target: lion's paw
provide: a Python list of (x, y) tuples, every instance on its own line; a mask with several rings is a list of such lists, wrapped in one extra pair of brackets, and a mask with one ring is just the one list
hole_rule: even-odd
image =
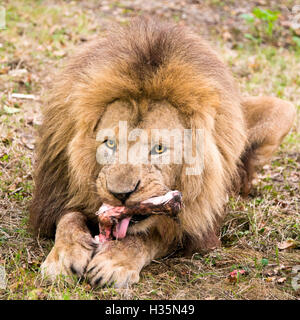
[(124, 260), (124, 257), (117, 256), (112, 256), (111, 252), (105, 252), (101, 251), (96, 254), (93, 258), (88, 265), (86, 276), (93, 287), (100, 286), (109, 285), (118, 288), (126, 288), (133, 284), (138, 282), (139, 278), (140, 268), (138, 268), (138, 264), (134, 265), (133, 261), (128, 257), (128, 260)]
[(69, 276), (64, 279), (70, 282), (72, 276), (83, 277), (85, 273), (87, 266), (91, 259), (93, 253), (95, 249), (92, 245), (88, 246), (84, 246), (78, 243), (73, 243), (72, 245), (68, 244), (59, 245), (55, 244), (46, 259), (41, 266), (41, 271), (43, 278), (53, 281), (60, 276)]

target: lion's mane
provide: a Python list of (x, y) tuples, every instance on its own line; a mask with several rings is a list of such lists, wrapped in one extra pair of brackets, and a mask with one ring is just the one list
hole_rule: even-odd
[(201, 176), (186, 175), (184, 166), (180, 183), (186, 208), (180, 213), (180, 220), (184, 233), (193, 238), (201, 239), (210, 228), (214, 228), (216, 221), (221, 217), (228, 190), (236, 173), (237, 164), (245, 144), (245, 128), (239, 93), (230, 74), (216, 54), (204, 40), (183, 27), (146, 18), (137, 18), (128, 26), (111, 32), (106, 38), (95, 41), (80, 50), (57, 78), (49, 100), (43, 110), (43, 123), (39, 131), (39, 138), (36, 151), (35, 190), (30, 211), (30, 219), (33, 230), (47, 236), (53, 236), (57, 220), (68, 210), (78, 210), (91, 217), (100, 205), (95, 186), (95, 180), (100, 167), (95, 158), (96, 153), (95, 128), (108, 104), (118, 99), (130, 101), (134, 112), (142, 112), (146, 104), (141, 102), (147, 100), (166, 100), (181, 112), (189, 128), (204, 129), (204, 169)]

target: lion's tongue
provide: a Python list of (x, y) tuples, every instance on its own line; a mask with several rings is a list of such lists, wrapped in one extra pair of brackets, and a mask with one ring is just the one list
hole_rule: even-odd
[(116, 239), (121, 239), (125, 237), (131, 217), (128, 217), (124, 218), (117, 223), (116, 226), (113, 231), (113, 234)]

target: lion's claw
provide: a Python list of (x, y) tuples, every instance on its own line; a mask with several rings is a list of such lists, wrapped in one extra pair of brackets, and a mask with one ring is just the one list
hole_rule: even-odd
[(133, 264), (120, 259), (117, 254), (114, 258), (109, 252), (105, 252), (101, 251), (96, 254), (93, 258), (88, 265), (86, 275), (91, 285), (95, 287), (99, 286), (102, 287), (106, 285), (115, 287), (116, 288), (122, 288), (127, 287), (139, 281), (139, 274), (140, 270), (135, 268)]

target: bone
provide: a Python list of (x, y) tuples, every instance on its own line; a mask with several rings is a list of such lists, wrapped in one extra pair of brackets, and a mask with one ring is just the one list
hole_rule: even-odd
[(162, 196), (154, 197), (141, 202), (133, 206), (128, 207), (122, 206), (118, 206), (114, 207), (108, 204), (103, 204), (96, 213), (99, 220), (100, 234), (99, 236), (102, 242), (106, 239), (111, 239), (111, 234), (112, 228), (122, 219), (130, 217), (134, 215), (166, 215), (171, 217), (176, 218), (183, 205), (182, 200), (182, 196), (180, 192), (176, 190), (169, 192)]

